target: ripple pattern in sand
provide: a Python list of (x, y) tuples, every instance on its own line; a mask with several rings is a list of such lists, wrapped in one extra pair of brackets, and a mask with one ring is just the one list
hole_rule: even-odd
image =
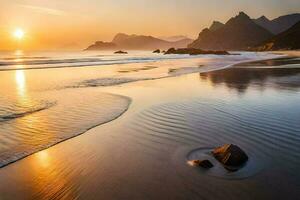
[[(275, 108), (270, 106), (270, 102), (252, 103), (240, 101), (213, 100), (204, 99), (196, 99), (188, 102), (170, 103), (152, 107), (139, 113), (135, 119), (130, 125), (134, 138), (146, 148), (155, 152), (170, 151), (171, 147), (190, 146), (192, 152), (195, 147), (202, 148), (206, 148), (220, 145), (226, 143), (232, 143), (237, 144), (252, 156), (258, 159), (260, 163), (266, 166), (272, 163), (274, 165), (283, 165), (291, 170), (296, 170), (300, 163), (300, 113), (298, 109), (287, 105)], [(283, 99), (276, 99), (282, 102)], [(177, 158), (183, 160), (187, 158)], [(190, 153), (187, 150), (186, 154)]]

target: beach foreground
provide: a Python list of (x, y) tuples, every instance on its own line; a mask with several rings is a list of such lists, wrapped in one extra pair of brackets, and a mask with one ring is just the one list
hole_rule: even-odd
[[(0, 189), (1, 199), (288, 199), (296, 199), (300, 194), (299, 186), (300, 174), (299, 168), (300, 160), (300, 112), (299, 108), (300, 96), (300, 71), (299, 58), (297, 62), (283, 66), (286, 61), (277, 65), (275, 61), (239, 65), (218, 71), (195, 73), (154, 80), (145, 80), (106, 87), (95, 87), (83, 88), (87, 94), (110, 94), (130, 98), (130, 103), (121, 101), (122, 104), (129, 104), (128, 110), (123, 114), (125, 107), (114, 107), (121, 115), (109, 117), (108, 122), (89, 130), (83, 134), (36, 153), (0, 169)], [(204, 170), (189, 165), (188, 161), (200, 154), (203, 150), (212, 148), (227, 143), (238, 144), (249, 154), (249, 161), (241, 171), (231, 173), (220, 169)], [(65, 92), (81, 91), (82, 88), (67, 88)]]

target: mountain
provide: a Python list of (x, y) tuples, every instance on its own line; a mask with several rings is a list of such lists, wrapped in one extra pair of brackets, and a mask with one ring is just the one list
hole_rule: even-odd
[(117, 45), (115, 43), (109, 42), (96, 41), (95, 43), (89, 46), (86, 50), (99, 50), (97, 49), (106, 50), (112, 50), (117, 48)]
[(255, 22), (255, 23), (266, 29), (270, 31), (271, 33), (276, 34), (272, 29), (273, 29), (273, 25), (272, 21), (271, 21), (266, 17), (264, 15), (259, 18), (255, 19), (252, 20)]
[(213, 21), (212, 25), (208, 28), (210, 29), (208, 30), (213, 31), (219, 30), (218, 29), (223, 27), (225, 25), (222, 23), (217, 21)]
[(263, 44), (253, 50), (267, 51), (274, 50), (296, 50), (300, 49), (300, 21), (287, 30), (275, 36), (271, 39), (266, 42), (263, 43)]
[(119, 49), (128, 50), (145, 50), (164, 49), (168, 49), (172, 47), (177, 48), (182, 48), (187, 47), (188, 44), (192, 42), (192, 40), (190, 39), (183, 39), (176, 41), (172, 42), (164, 40), (150, 36), (138, 35), (129, 35), (122, 33), (120, 33), (115, 36), (111, 42), (103, 42), (99, 41), (92, 45), (87, 48), (86, 50), (115, 50)]
[(161, 37), (158, 38), (166, 41), (173, 42), (174, 42), (182, 40), (182, 41), (186, 40), (190, 40), (192, 42), (193, 40), (186, 36), (180, 35), (174, 35), (176, 36)]
[(223, 26), (216, 29), (211, 30), (206, 28), (200, 33), (198, 38), (192, 43), (187, 47), (191, 48), (198, 48), (206, 50), (246, 50), (252, 47), (257, 45), (266, 40), (271, 38), (273, 35), (272, 33), (253, 22), (248, 15), (241, 11), (238, 15), (232, 18), (228, 21)]
[(136, 50), (141, 49), (150, 49), (148, 50), (158, 49), (162, 48), (163, 49), (167, 48), (171, 46), (171, 42), (165, 41), (151, 36), (137, 35), (129, 35), (121, 33), (120, 33), (116, 35), (112, 41), (114, 43), (119, 47), (122, 49), (132, 49)]
[(118, 47), (124, 49), (144, 50), (163, 49), (167, 49), (172, 47), (176, 48), (180, 48), (187, 47), (187, 45), (192, 41), (189, 39), (181, 39), (176, 41), (172, 41), (172, 42), (153, 37), (154, 36), (134, 35), (129, 35), (122, 33), (120, 33), (116, 35), (112, 41), (113, 43), (117, 44)]
[(272, 33), (276, 35), (284, 31), (285, 31), (291, 27), (295, 24), (300, 21), (300, 13), (294, 13), (296, 14), (284, 15), (272, 20), (269, 20), (267, 17), (263, 16), (257, 19), (252, 20), (255, 22), (255, 23), (268, 30)]

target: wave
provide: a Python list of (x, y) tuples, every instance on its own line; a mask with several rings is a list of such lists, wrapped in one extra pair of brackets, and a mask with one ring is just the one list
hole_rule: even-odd
[(1, 61), (1, 59), (4, 60), (18, 60), (22, 59), (20, 60), (35, 59), (46, 59), (51, 57), (41, 56), (21, 56), (19, 57), (5, 57), (0, 59)]
[[(159, 79), (173, 77), (187, 74), (196, 73), (205, 73), (224, 69), (239, 65), (240, 64), (246, 62), (244, 61), (237, 61), (233, 62), (229, 63), (231, 64), (214, 65), (210, 66), (200, 65), (196, 67), (187, 67), (169, 68), (167, 75), (163, 73), (156, 77), (144, 78), (138, 78), (116, 77), (109, 77), (103, 78), (89, 79), (74, 83), (62, 88), (72, 88), (95, 87), (101, 87), (119, 85), (133, 82)], [(137, 72), (141, 71), (155, 69), (159, 67), (150, 66), (147, 66), (143, 67), (130, 69), (120, 70), (117, 72), (122, 73)], [(264, 61), (267, 60), (264, 58), (262, 59), (258, 59), (254, 60), (257, 62)]]
[(8, 121), (11, 120), (22, 117), (44, 110), (48, 109), (57, 104), (55, 103), (57, 102), (53, 102), (43, 101), (36, 105), (32, 106), (34, 107), (24, 108), (21, 110), (17, 110), (13, 112), (6, 112), (6, 114), (0, 114), (0, 122)]
[[(160, 56), (121, 56), (109, 56), (98, 58), (98, 56), (92, 57), (71, 58), (63, 59), (27, 59), (15, 59), (9, 58), (8, 61), (0, 59), (0, 71), (5, 71), (23, 69), (21, 70), (32, 69), (42, 69), (57, 68), (78, 67), (99, 66), (103, 65), (124, 64), (145, 62), (154, 62), (164, 60), (182, 59), (191, 58), (195, 58), (195, 56), (180, 55)], [(41, 58), (40, 56), (36, 58)]]
[[(208, 59), (229, 57), (234, 58), (243, 58), (247, 60), (251, 60), (260, 58), (255, 54), (243, 53), (243, 55), (191, 55), (150, 55), (152, 54), (139, 56), (135, 55), (113, 55), (91, 56), (83, 56), (68, 58), (45, 57), (41, 56), (31, 57), (22, 57), (14, 59), (12, 58), (0, 59), (0, 71), (21, 70), (41, 69), (58, 68), (81, 67), (97, 66), (119, 64), (141, 63), (156, 62), (166, 60), (186, 59), (203, 58), (208, 58)], [(271, 54), (263, 54), (259, 56), (267, 57), (271, 55)], [(272, 54), (273, 57), (276, 55)]]
[[(130, 98), (123, 96), (106, 93), (84, 91), (78, 92), (78, 90), (66, 90), (63, 92), (55, 92), (51, 94), (58, 100), (54, 107), (52, 103), (47, 104), (48, 106), (53, 106), (51, 109), (46, 109), (46, 107), (35, 109), (22, 113), (14, 113), (10, 115), (1, 116), (3, 120), (8, 120), (0, 124), (1, 133), (0, 148), (0, 168), (30, 155), (36, 152), (50, 147), (54, 145), (84, 133), (94, 127), (114, 120), (122, 115), (128, 109), (131, 102)], [(9, 119), (16, 119), (17, 116), (18, 121)], [(42, 110), (44, 112), (37, 112)]]
[(73, 88), (90, 87), (109, 86), (110, 86), (133, 82), (141, 80), (146, 80), (144, 79), (123, 78), (100, 78), (98, 79), (91, 79), (85, 80), (81, 82), (76, 83), (75, 85), (67, 86), (64, 88)]
[(74, 63), (91, 62), (98, 62), (103, 61), (100, 59), (87, 58), (83, 59), (57, 59), (39, 60), (21, 60), (17, 59), (16, 61), (10, 62), (0, 62), (0, 66), (20, 65), (33, 65), (50, 64), (63, 64)]

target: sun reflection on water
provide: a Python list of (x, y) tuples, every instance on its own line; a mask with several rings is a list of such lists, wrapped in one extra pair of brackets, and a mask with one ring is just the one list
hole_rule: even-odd
[(16, 88), (18, 93), (19, 97), (25, 98), (26, 94), (26, 79), (25, 72), (22, 70), (17, 70), (15, 73)]
[(50, 162), (51, 160), (49, 154), (47, 150), (44, 150), (39, 152), (36, 154), (37, 158), (36, 156), (37, 160), (37, 164), (41, 167), (45, 168), (49, 167), (49, 166), (51, 162)]

